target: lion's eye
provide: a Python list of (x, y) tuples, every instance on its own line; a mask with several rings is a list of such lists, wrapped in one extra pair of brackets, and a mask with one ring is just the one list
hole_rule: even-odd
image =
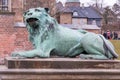
[(40, 12), (40, 10), (39, 9), (35, 9), (36, 12)]
[(25, 16), (29, 11), (30, 10), (26, 11), (24, 13)]
[(32, 13), (28, 13), (28, 15), (32, 15)]
[(30, 10), (26, 11), (26, 13), (30, 12), (28, 11)]

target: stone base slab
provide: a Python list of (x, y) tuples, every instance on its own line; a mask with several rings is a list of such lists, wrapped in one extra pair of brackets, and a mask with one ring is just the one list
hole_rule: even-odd
[(46, 58), (30, 59), (26, 59), (10, 58), (6, 58), (6, 62), (5, 60), (6, 66), (10, 69), (120, 69), (120, 61), (118, 60), (83, 60), (79, 58)]
[(0, 80), (120, 80), (120, 70), (118, 69), (7, 69), (3, 70), (0, 70)]

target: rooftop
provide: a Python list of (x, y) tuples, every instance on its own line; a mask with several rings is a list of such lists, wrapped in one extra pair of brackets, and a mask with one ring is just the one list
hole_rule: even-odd
[(65, 2), (81, 2), (78, 0), (68, 0)]
[(71, 7), (67, 7), (66, 10), (68, 8), (70, 13), (71, 12), (77, 12), (78, 14), (78, 16), (74, 16), (72, 17), (77, 17), (80, 18), (78, 17), (87, 18), (102, 18), (100, 14), (95, 11), (92, 7), (83, 7), (77, 6), (79, 7), (72, 6)]
[(88, 30), (86, 29), (93, 30), (100, 30), (100, 28), (96, 25), (86, 25), (88, 24), (84, 25), (74, 24), (59, 24), (62, 25), (64, 27), (74, 29), (84, 29)]

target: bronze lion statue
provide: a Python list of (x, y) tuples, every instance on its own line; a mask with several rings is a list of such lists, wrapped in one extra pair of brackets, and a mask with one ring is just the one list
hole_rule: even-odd
[(89, 32), (88, 32), (84, 30), (74, 30), (67, 28), (64, 27), (58, 24), (56, 20), (48, 14), (48, 9), (46, 8), (42, 8), (38, 7), (40, 8), (32, 8), (25, 12), (24, 15), (24, 20), (29, 33), (29, 39), (32, 43), (34, 47), (34, 50), (17, 52), (13, 52), (12, 55), (14, 57), (18, 56), (21, 57), (31, 58), (32, 57), (44, 57), (46, 58), (51, 56), (52, 55), (56, 55), (62, 57), (74, 57), (79, 56), (80, 58), (87, 59), (113, 59), (118, 57), (118, 56), (114, 50), (114, 48), (112, 44), (102, 36), (102, 35)]

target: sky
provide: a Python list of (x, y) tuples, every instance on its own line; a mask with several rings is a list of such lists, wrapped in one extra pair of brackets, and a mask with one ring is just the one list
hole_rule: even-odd
[[(117, 2), (117, 0), (103, 0), (104, 2), (104, 6), (112, 6), (113, 4)], [(86, 5), (92, 2), (92, 0), (80, 0), (80, 2), (85, 4)], [(58, 0), (60, 1), (64, 3), (65, 3), (66, 0)]]

